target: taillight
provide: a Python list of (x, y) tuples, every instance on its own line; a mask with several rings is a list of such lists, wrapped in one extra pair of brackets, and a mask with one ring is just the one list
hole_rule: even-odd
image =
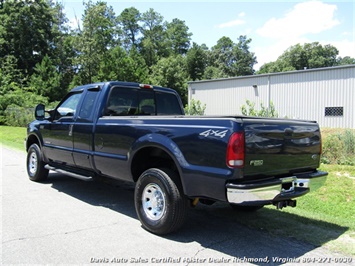
[(241, 168), (244, 166), (245, 150), (245, 142), (244, 133), (242, 132), (237, 132), (232, 134), (229, 140), (227, 148), (226, 161), (227, 165), (230, 167), (237, 168)]

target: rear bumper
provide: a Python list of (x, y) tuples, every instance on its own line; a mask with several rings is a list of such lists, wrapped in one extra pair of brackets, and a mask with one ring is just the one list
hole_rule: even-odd
[(280, 201), (289, 200), (307, 194), (308, 192), (316, 190), (324, 184), (326, 180), (327, 172), (317, 171), (316, 172), (294, 176), (252, 183), (244, 184), (238, 184), (230, 183), (226, 184), (227, 198), (229, 203), (237, 204), (252, 205), (271, 204)]

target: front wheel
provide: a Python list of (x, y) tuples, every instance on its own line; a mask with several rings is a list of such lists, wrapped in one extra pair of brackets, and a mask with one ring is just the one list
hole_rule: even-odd
[(45, 164), (42, 159), (42, 154), (40, 149), (38, 145), (37, 144), (33, 144), (29, 147), (27, 155), (27, 172), (30, 180), (38, 182), (43, 181), (47, 179), (49, 170), (45, 169), (44, 166)]
[(135, 208), (140, 221), (145, 229), (153, 233), (160, 235), (167, 234), (177, 230), (183, 225), (188, 209), (188, 200), (183, 194), (181, 186), (177, 184), (178, 180), (178, 176), (172, 171), (168, 169), (162, 169), (152, 168), (145, 171), (138, 179), (135, 190)]

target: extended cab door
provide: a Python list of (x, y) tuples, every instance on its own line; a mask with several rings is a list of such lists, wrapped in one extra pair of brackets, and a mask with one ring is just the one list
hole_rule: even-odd
[(95, 130), (94, 143), (95, 153), (95, 166), (102, 174), (116, 178), (123, 179), (129, 179), (130, 175), (126, 172), (128, 169), (127, 164), (129, 152), (135, 140), (139, 138), (141, 134), (147, 134), (147, 130), (140, 130), (139, 125), (143, 121), (138, 117), (143, 116), (152, 116), (156, 115), (156, 109), (155, 92), (151, 89), (143, 89), (139, 88), (115, 86), (111, 88), (104, 112), (104, 115), (98, 119)]
[(151, 105), (145, 104), (144, 111), (138, 103), (140, 100), (138, 93), (138, 88), (116, 86), (111, 88), (107, 102), (105, 107), (103, 116), (99, 118), (96, 124), (94, 140), (94, 157), (96, 169), (100, 171), (102, 174), (120, 179), (129, 178), (129, 174), (123, 171), (127, 168), (128, 152), (132, 144), (137, 137), (136, 128), (130, 121), (132, 117), (136, 117), (144, 112), (147, 116), (149, 112), (155, 113), (154, 94), (153, 90), (147, 91), (148, 99), (144, 102), (153, 104)]
[(46, 157), (51, 161), (62, 164), (70, 165), (74, 165), (72, 153), (73, 149), (73, 132), (74, 118), (76, 114), (76, 111), (82, 95), (82, 91), (77, 91), (79, 92), (74, 92), (67, 95), (52, 113), (51, 123), (44, 124), (41, 130), (43, 138), (43, 150)]

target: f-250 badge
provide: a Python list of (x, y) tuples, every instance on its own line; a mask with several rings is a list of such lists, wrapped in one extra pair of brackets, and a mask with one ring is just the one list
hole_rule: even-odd
[(210, 129), (208, 130), (207, 130), (199, 134), (201, 136), (208, 137), (212, 136), (213, 137), (217, 137), (221, 138), (225, 137), (226, 134), (228, 130), (224, 130), (224, 131)]
[(263, 164), (263, 160), (251, 160), (250, 163), (251, 166), (262, 166)]

